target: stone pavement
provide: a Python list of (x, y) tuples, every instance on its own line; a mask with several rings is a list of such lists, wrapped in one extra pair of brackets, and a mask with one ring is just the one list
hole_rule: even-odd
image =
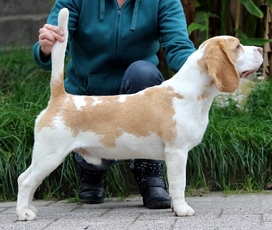
[(122, 201), (116, 199), (112, 199), (102, 204), (90, 205), (78, 203), (69, 203), (66, 201), (34, 201), (34, 205), (38, 208), (38, 218), (33, 221), (18, 221), (15, 212), (16, 202), (6, 202), (0, 203), (0, 230), (7, 230), (11, 229), (20, 230), (38, 230), (42, 229), (51, 230), (66, 230), (103, 229), (120, 230), (124, 229), (139, 230), (152, 229), (165, 230), (183, 230), (214, 229), (230, 230), (237, 229), (241, 230), (245, 229), (256, 230), (260, 229), (267, 230), (272, 230), (272, 192), (266, 192), (255, 194), (238, 194), (225, 196), (221, 193), (211, 193), (201, 197), (189, 197), (186, 199), (189, 205), (196, 211), (196, 215), (191, 217), (175, 217), (170, 209), (155, 210), (148, 209), (142, 206), (142, 202), (139, 196), (128, 198)]

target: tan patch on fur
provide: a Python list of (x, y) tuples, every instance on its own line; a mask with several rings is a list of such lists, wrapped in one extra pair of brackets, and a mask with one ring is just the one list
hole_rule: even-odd
[(68, 129), (72, 130), (74, 137), (80, 132), (86, 132), (91, 131), (101, 136), (101, 142), (107, 147), (114, 147), (116, 139), (124, 133), (135, 135), (137, 137), (145, 137), (154, 133), (166, 141), (172, 143), (176, 137), (176, 122), (172, 120), (175, 113), (173, 106), (173, 98), (182, 99), (182, 96), (174, 92), (170, 87), (167, 89), (159, 87), (150, 87), (141, 93), (131, 96), (127, 96), (125, 102), (118, 102), (119, 96), (103, 96), (97, 97), (103, 102), (93, 106), (94, 101), (93, 97), (84, 96), (87, 105), (83, 107), (78, 111), (73, 100), (73, 95), (66, 94), (66, 98), (60, 98), (60, 100), (55, 100), (51, 102), (47, 110), (38, 125), (38, 130), (46, 126), (52, 127), (52, 122), (55, 116), (60, 115)]
[[(53, 123), (53, 121), (58, 114), (57, 108), (62, 108), (63, 106), (63, 100), (60, 99), (60, 97), (58, 101), (54, 100), (54, 104), (50, 99), (49, 104), (51, 106), (48, 106), (42, 115), (40, 115), (39, 119), (35, 127), (35, 132), (39, 132), (44, 127), (48, 127), (54, 129), (55, 127)], [(61, 98), (65, 99), (65, 95)]]
[(174, 92), (174, 89), (170, 86), (168, 86), (167, 89), (168, 90), (172, 92), (173, 97), (175, 97), (179, 99), (185, 98), (183, 96), (179, 94)]
[(51, 91), (51, 98), (57, 98), (62, 96), (66, 94), (63, 83), (64, 78), (64, 74), (62, 73), (61, 72), (60, 77), (56, 78), (60, 80), (58, 80), (54, 79), (50, 84), (52, 85), (50, 87)]
[(207, 87), (211, 87), (214, 83), (215, 82), (211, 79), (210, 83), (205, 86)]
[[(39, 116), (39, 122), (36, 124), (35, 131), (38, 132), (44, 127), (47, 127), (54, 128), (53, 120), (57, 113), (58, 113), (57, 109), (62, 107), (67, 93), (65, 91), (63, 83), (64, 75), (62, 72), (60, 78), (59, 76), (60, 81), (57, 80), (51, 81), (50, 86), (51, 91), (51, 95), (48, 107), (46, 109), (43, 114)], [(53, 104), (54, 106), (51, 105)]]
[(208, 97), (209, 95), (205, 90), (202, 94), (197, 97), (198, 102), (200, 100), (202, 100)]

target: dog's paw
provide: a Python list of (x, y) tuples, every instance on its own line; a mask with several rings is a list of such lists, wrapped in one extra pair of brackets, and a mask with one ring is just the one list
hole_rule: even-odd
[(185, 203), (181, 205), (175, 205), (175, 207), (172, 207), (173, 213), (174, 211), (175, 216), (190, 216), (195, 215), (195, 211), (186, 203)]
[(37, 214), (37, 210), (35, 206), (31, 205), (30, 206), (29, 208), (36, 214)]
[(36, 217), (37, 210), (34, 206), (30, 205), (32, 206), (29, 208), (27, 208), (17, 209), (17, 215), (19, 220), (23, 221), (30, 220), (34, 220)]

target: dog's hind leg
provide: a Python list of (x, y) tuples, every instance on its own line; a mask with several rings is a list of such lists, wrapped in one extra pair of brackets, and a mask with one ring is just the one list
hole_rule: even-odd
[(34, 148), (32, 162), (28, 169), (18, 177), (18, 189), (17, 206), (16, 210), (17, 214), (19, 220), (35, 220), (37, 211), (35, 207), (31, 205), (32, 199), (35, 192), (38, 186), (42, 183), (43, 179), (47, 176), (60, 165), (69, 152), (65, 153), (57, 153), (52, 151), (50, 152), (48, 148), (41, 150), (40, 148), (38, 153)]
[[(33, 197), (34, 193), (33, 195), (34, 191), (28, 198), (28, 199), (21, 193), (20, 193), (22, 201), (21, 203), (20, 201), (19, 194), (18, 192), (17, 203), (17, 214), (20, 220), (27, 220), (27, 218), (25, 216), (23, 219), (20, 217), (19, 217), (19, 213), (24, 213), (21, 211), (19, 211), (18, 207), (20, 202), (21, 206), (28, 206), (30, 210), (31, 211), (25, 215), (31, 217), (32, 215), (36, 216), (37, 211), (35, 207), (31, 205), (31, 197)], [(25, 183), (30, 174), (32, 170), (31, 168), (32, 164), (28, 169), (19, 176), (18, 181), (18, 190), (20, 191), (23, 184), (24, 183)], [(24, 205), (23, 202), (26, 204), (28, 205)], [(33, 191), (35, 190), (34, 188)]]
[(172, 205), (172, 209), (175, 215), (178, 216), (190, 216), (195, 214), (195, 212), (185, 201), (186, 174), (186, 168), (188, 153), (184, 151), (178, 150), (168, 149), (165, 153), (165, 158), (167, 169), (167, 174), (169, 186), (169, 191), (171, 198)]

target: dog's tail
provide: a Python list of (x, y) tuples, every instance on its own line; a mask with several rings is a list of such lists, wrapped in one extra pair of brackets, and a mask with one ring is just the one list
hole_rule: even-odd
[(54, 98), (58, 97), (65, 94), (64, 83), (64, 65), (65, 55), (68, 39), (68, 24), (69, 12), (67, 8), (64, 8), (60, 10), (58, 17), (58, 26), (63, 30), (65, 39), (63, 42), (57, 41), (56, 42), (53, 47), (51, 52), (52, 62), (51, 83), (50, 82), (51, 90), (51, 97)]

